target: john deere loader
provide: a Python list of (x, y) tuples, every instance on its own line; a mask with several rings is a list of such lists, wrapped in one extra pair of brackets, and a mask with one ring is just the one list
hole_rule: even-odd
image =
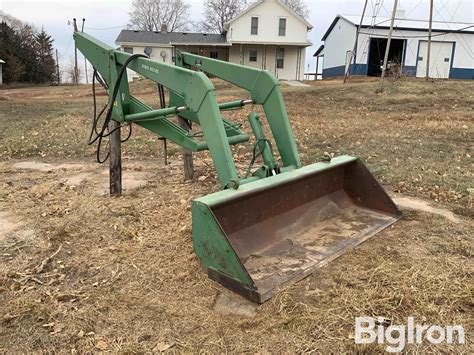
[[(75, 32), (74, 37), (77, 47), (94, 67), (95, 77), (108, 91), (109, 97), (101, 125), (95, 114), (90, 143), (99, 142), (112, 133), (110, 127), (138, 125), (193, 152), (209, 150), (222, 190), (192, 201), (192, 238), (195, 251), (209, 277), (226, 287), (258, 303), (266, 301), (279, 290), (298, 281), (395, 222), (402, 215), (391, 199), (359, 158), (351, 156), (339, 156), (306, 166), (302, 166), (278, 81), (270, 72), (183, 52), (176, 51), (175, 66), (155, 61), (142, 54), (130, 54), (116, 50), (85, 33)], [(154, 109), (130, 94), (126, 72), (128, 68), (169, 90), (169, 103)], [(230, 102), (218, 103), (214, 86), (208, 76), (219, 78), (247, 91), (249, 96)], [(234, 162), (231, 145), (247, 144), (252, 148), (253, 157), (246, 172), (239, 173)], [(225, 111), (241, 108), (247, 105), (253, 110), (247, 115), (252, 134), (243, 131), (242, 126), (224, 118)], [(175, 122), (177, 115), (194, 126), (192, 133)], [(264, 126), (268, 127), (272, 135), (265, 136)], [(264, 115), (256, 113), (258, 105), (263, 109)]]

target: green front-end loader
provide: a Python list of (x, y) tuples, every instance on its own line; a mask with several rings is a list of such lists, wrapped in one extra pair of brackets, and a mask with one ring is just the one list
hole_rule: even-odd
[[(192, 201), (193, 244), (196, 253), (209, 276), (226, 287), (256, 302), (264, 302), (280, 289), (303, 278), (399, 219), (402, 214), (358, 157), (342, 156), (302, 167), (278, 81), (270, 72), (177, 51), (174, 66), (154, 61), (142, 55), (131, 55), (114, 49), (84, 33), (75, 32), (74, 36), (77, 46), (98, 73), (109, 93), (106, 119), (99, 140), (107, 136), (107, 124), (137, 124), (189, 150), (196, 152), (206, 150), (210, 152), (222, 190)], [(232, 154), (231, 145), (248, 142), (251, 137), (239, 125), (221, 117), (223, 111), (240, 108), (246, 105), (261, 105), (272, 137), (266, 137), (260, 114), (250, 111), (248, 118), (253, 135), (253, 164), (259, 156), (263, 162), (246, 176), (239, 176)], [(166, 107), (152, 108), (130, 94), (126, 74), (127, 68), (167, 88), (169, 92), (169, 102)], [(206, 74), (222, 79), (247, 91), (250, 96), (234, 101), (218, 104), (213, 84)], [(200, 128), (200, 134), (190, 133), (172, 120), (176, 115)]]

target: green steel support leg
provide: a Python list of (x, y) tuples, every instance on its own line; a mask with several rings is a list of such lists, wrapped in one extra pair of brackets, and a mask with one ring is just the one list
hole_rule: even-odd
[(228, 141), (223, 122), (221, 119), (214, 91), (208, 93), (198, 112), (199, 123), (201, 126), (213, 161), (220, 180), (221, 188), (238, 188), (239, 184), (239, 179)]
[(285, 167), (292, 166), (299, 169), (302, 166), (296, 144), (292, 131), (288, 116), (283, 101), (282, 94), (279, 87), (275, 87), (263, 104), (263, 108), (282, 160)]
[[(214, 91), (209, 91), (207, 95), (204, 99), (199, 110), (195, 115), (190, 114), (191, 117), (196, 118), (198, 123), (201, 127), (216, 170), (219, 177), (221, 188), (238, 188), (239, 184), (239, 179), (228, 140), (223, 121), (222, 120)], [(175, 105), (182, 105), (183, 98), (175, 93), (171, 92), (170, 97), (170, 104)], [(181, 67), (185, 67), (182, 56), (179, 52), (176, 56), (176, 66)], [(183, 117), (187, 118), (185, 113)]]

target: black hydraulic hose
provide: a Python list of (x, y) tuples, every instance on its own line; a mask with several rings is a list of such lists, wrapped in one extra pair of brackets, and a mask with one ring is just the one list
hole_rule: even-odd
[[(147, 56), (140, 54), (134, 54), (129, 57), (125, 62), (122, 67), (117, 77), (113, 90), (111, 97), (109, 98), (108, 107), (104, 122), (100, 131), (92, 142), (91, 144), (97, 141), (96, 158), (99, 163), (104, 163), (108, 159), (110, 151), (107, 153), (104, 159), (100, 159), (100, 154), (102, 142), (102, 139), (109, 136), (114, 132), (122, 127), (122, 126), (117, 127), (111, 131), (108, 131), (108, 127), (112, 116), (113, 109), (113, 105), (116, 100), (120, 87), (120, 83), (125, 72), (130, 62), (137, 58), (142, 57), (147, 58)], [(127, 138), (122, 141), (123, 142), (127, 141), (130, 137), (132, 133), (132, 123), (128, 123), (129, 131)], [(97, 123), (97, 119), (95, 119), (95, 126)], [(95, 93), (95, 89), (93, 85), (93, 89)], [(94, 131), (96, 129), (93, 127)]]
[(259, 138), (255, 143), (253, 147), (252, 158), (246, 172), (245, 177), (245, 178), (249, 178), (250, 172), (258, 157), (262, 155), (264, 151), (267, 146), (266, 144), (263, 145), (263, 148), (260, 148), (259, 145), (261, 143), (268, 143), (268, 146), (271, 152), (273, 152), (272, 144), (271, 141), (265, 138)]
[[(106, 103), (97, 116), (97, 103), (96, 96), (95, 81), (99, 82), (105, 90), (109, 89), (107, 85), (100, 76), (95, 68), (94, 69), (92, 81), (93, 108), (92, 126), (88, 141), (88, 146), (96, 142), (100, 133), (97, 130), (97, 125), (98, 121), (106, 109), (107, 105)], [(95, 133), (95, 137), (93, 137)]]
[(158, 90), (160, 102), (160, 108), (165, 108), (166, 106), (165, 96), (164, 91), (163, 85), (159, 84), (158, 85)]

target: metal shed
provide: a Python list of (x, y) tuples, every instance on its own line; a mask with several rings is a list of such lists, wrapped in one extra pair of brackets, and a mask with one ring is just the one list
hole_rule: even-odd
[[(352, 53), (361, 16), (338, 15), (334, 20), (323, 37), (324, 49), (323, 77), (343, 76), (348, 65), (351, 75), (357, 75), (380, 76), (382, 62), (385, 51), (391, 18), (364, 18), (357, 41), (357, 48), (355, 58)], [(474, 79), (474, 24), (457, 22), (441, 22), (433, 21), (433, 28), (429, 77), (451, 79)], [(425, 78), (429, 21), (400, 18), (395, 18), (394, 29), (389, 55), (389, 66), (401, 74)]]

